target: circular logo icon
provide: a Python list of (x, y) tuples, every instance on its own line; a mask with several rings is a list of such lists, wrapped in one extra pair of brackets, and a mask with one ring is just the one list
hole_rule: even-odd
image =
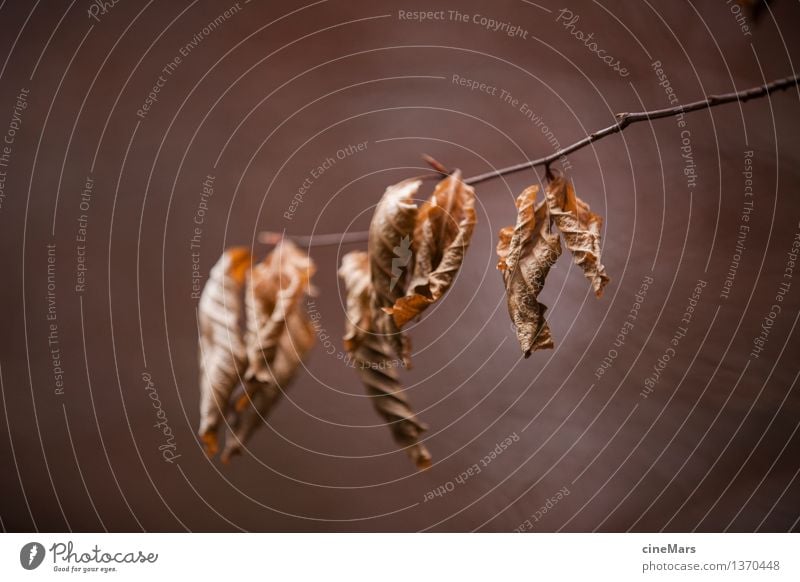
[(41, 565), (45, 557), (45, 549), (42, 544), (35, 542), (29, 542), (23, 546), (20, 552), (20, 562), (23, 568), (27, 570), (32, 570)]

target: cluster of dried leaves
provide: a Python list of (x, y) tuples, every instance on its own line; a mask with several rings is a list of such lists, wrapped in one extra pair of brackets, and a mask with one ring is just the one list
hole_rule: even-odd
[(516, 200), (518, 215), (516, 225), (501, 229), (497, 246), (498, 268), (502, 273), (506, 290), (508, 310), (525, 358), (534, 350), (552, 348), (554, 344), (545, 316), (546, 307), (537, 300), (550, 269), (562, 253), (560, 233), (576, 264), (580, 266), (597, 296), (601, 295), (609, 279), (600, 260), (600, 232), (603, 218), (591, 211), (589, 206), (576, 195), (572, 184), (560, 176), (556, 176), (547, 184), (544, 201), (537, 205), (538, 186), (534, 185), (524, 190)]
[[(426, 428), (412, 411), (399, 378), (399, 369), (410, 366), (411, 346), (403, 328), (439, 299), (451, 288), (465, 257), (476, 222), (474, 190), (462, 181), (458, 170), (439, 182), (428, 199), (417, 199), (422, 180), (406, 180), (388, 187), (376, 208), (369, 230), (368, 252), (354, 251), (344, 256), (338, 273), (345, 283), (347, 317), (344, 344), (378, 414), (386, 421), (396, 442), (405, 449), (418, 468), (428, 468), (432, 457), (420, 438)], [(300, 304), (310, 289), (313, 262), (293, 244), (284, 240), (259, 264), (250, 268), (251, 258), (245, 249), (231, 249), (225, 253), (211, 273), (200, 303), (201, 422), (200, 433), (209, 456), (217, 451), (217, 433), (221, 419), (227, 415), (229, 426), (223, 461), (239, 451), (293, 377), (314, 342), (314, 328)], [(537, 301), (550, 269), (562, 253), (562, 241), (584, 273), (598, 297), (609, 280), (600, 259), (600, 234), (602, 219), (577, 197), (571, 183), (560, 176), (550, 176), (542, 202), (537, 201), (539, 186), (528, 187), (517, 197), (517, 224), (500, 230), (497, 251), (510, 314), (525, 358), (534, 350), (552, 348), (554, 344), (545, 316), (546, 306)]]
[(246, 249), (234, 248), (227, 250), (211, 271), (201, 297), (198, 310), (201, 408), (200, 436), (209, 457), (218, 452), (218, 434), (223, 417), (227, 419), (225, 446), (221, 456), (224, 462), (239, 453), (256, 428), (263, 423), (270, 410), (293, 379), (315, 340), (314, 328), (302, 305), (304, 296), (312, 291), (310, 279), (314, 271), (314, 264), (308, 256), (290, 241), (282, 241), (259, 263), (252, 265), (252, 258)]
[(354, 360), (376, 410), (387, 422), (397, 443), (404, 447), (419, 469), (430, 465), (431, 455), (419, 438), (426, 427), (418, 421), (410, 407), (398, 378), (399, 367), (410, 367), (410, 341), (402, 330), (406, 324), (443, 296), (455, 279), (470, 241), (475, 223), (475, 191), (461, 181), (460, 173), (456, 172), (439, 183), (429, 198), (420, 205), (415, 201), (421, 185), (421, 180), (407, 180), (388, 187), (376, 209), (370, 226), (368, 252), (354, 251), (344, 257), (339, 271), (347, 290), (347, 331), (344, 345)]

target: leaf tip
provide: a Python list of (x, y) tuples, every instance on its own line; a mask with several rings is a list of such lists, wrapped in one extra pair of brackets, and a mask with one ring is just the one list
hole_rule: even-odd
[(241, 454), (241, 450), (237, 444), (236, 446), (230, 447), (225, 450), (221, 456), (221, 460), (224, 465), (228, 465), (233, 458)]
[(210, 431), (201, 434), (201, 439), (205, 453), (208, 458), (213, 458), (216, 454), (218, 450), (218, 443), (217, 438), (215, 433)]
[(234, 407), (236, 411), (240, 413), (244, 411), (247, 407), (250, 401), (249, 395), (246, 392), (240, 396), (236, 401)]
[(408, 453), (414, 462), (419, 471), (424, 471), (432, 466), (432, 457), (429, 451), (423, 444), (417, 443), (409, 448)]

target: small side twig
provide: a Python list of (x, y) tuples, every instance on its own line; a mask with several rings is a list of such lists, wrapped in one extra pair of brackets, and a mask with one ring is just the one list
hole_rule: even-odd
[(422, 154), (422, 159), (443, 177), (445, 177), (451, 174), (451, 171), (433, 157), (427, 154)]
[[(368, 240), (369, 231), (354, 231), (343, 233), (332, 233), (317, 235), (285, 235), (298, 245), (308, 247), (325, 246), (343, 244), (354, 242), (363, 242)], [(263, 244), (274, 245), (284, 237), (283, 234), (271, 231), (263, 231), (259, 233), (258, 241)]]

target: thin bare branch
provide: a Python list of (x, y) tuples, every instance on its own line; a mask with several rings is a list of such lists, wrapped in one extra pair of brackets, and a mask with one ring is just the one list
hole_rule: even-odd
[(737, 101), (742, 102), (765, 96), (773, 92), (785, 89), (800, 84), (800, 75), (776, 80), (766, 84), (741, 91), (709, 96), (705, 99), (674, 107), (642, 112), (616, 114), (617, 121), (613, 125), (597, 131), (574, 143), (549, 155), (543, 157), (485, 173), (465, 179), (464, 182), (471, 185), (538, 166), (545, 166), (604, 137), (621, 132), (628, 126), (637, 122), (675, 116), (681, 114), (714, 107), (720, 105)]
[[(595, 132), (572, 144), (546, 156), (507, 167), (483, 173), (463, 180), (465, 184), (472, 185), (539, 166), (548, 167), (552, 163), (607, 136), (622, 132), (629, 125), (642, 121), (659, 119), (710, 108), (733, 102), (744, 102), (765, 96), (777, 91), (784, 90), (800, 84), (800, 75), (775, 80), (768, 83), (740, 91), (710, 96), (704, 99), (678, 106), (648, 111), (618, 113), (614, 124)], [(346, 233), (334, 233), (311, 236), (302, 236), (286, 235), (299, 245), (310, 247), (333, 245), (367, 241), (368, 231)], [(282, 235), (265, 231), (258, 236), (261, 242), (272, 244)], [(422, 157), (439, 173), (447, 172), (447, 168), (429, 156)], [(440, 178), (436, 174), (422, 178)]]

